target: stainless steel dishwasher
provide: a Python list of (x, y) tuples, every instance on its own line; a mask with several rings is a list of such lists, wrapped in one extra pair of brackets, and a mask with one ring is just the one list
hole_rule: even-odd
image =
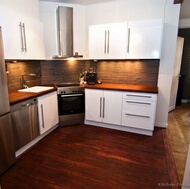
[(16, 104), (11, 106), (11, 115), (13, 128), (13, 132), (15, 147), (15, 151), (19, 149), (34, 139), (38, 136), (39, 136), (39, 132), (38, 115), (37, 100), (36, 98), (32, 98), (32, 99), (27, 100)]

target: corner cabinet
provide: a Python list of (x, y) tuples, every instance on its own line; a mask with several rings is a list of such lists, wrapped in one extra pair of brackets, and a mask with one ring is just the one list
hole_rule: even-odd
[(38, 112), (39, 120), (40, 134), (42, 134), (44, 133), (53, 127), (58, 124), (58, 109), (57, 96), (57, 92), (55, 91), (56, 92), (49, 93), (42, 96), (38, 97)]
[(122, 97), (122, 92), (118, 91), (105, 90), (87, 89), (85, 89), (85, 119), (88, 120), (105, 123), (120, 125), (121, 123), (121, 115)]
[(43, 26), (41, 22), (39, 21), (28, 19), (9, 18), (5, 18), (2, 22), (1, 20), (4, 49), (5, 59), (9, 60), (26, 59), (41, 60), (45, 59), (45, 50), (43, 32)]
[(154, 19), (152, 20), (132, 21), (128, 22), (108, 24), (97, 25), (93, 25), (89, 26), (89, 58), (92, 59), (159, 59), (161, 50), (163, 26), (162, 19)]
[(137, 92), (127, 92), (112, 90), (89, 89), (85, 89), (85, 124), (109, 128), (119, 130), (131, 132), (141, 134), (152, 136), (153, 134), (155, 121), (157, 98), (157, 94)]

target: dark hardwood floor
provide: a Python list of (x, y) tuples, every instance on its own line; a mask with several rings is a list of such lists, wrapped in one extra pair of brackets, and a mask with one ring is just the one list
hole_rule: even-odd
[(48, 189), (50, 188), (59, 189), (136, 189), (177, 188), (179, 182), (172, 154), (170, 143), (166, 133), (166, 129), (155, 129), (153, 137), (136, 134), (103, 128), (85, 125), (78, 125), (80, 126), (60, 127), (51, 133), (22, 155), (17, 160), (15, 164), (6, 172), (0, 178), (2, 189), (21, 189), (26, 188), (41, 189), (43, 188)]

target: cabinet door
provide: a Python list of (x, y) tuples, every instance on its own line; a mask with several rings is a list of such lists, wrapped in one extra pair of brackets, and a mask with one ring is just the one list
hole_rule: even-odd
[(121, 125), (121, 121), (122, 107), (122, 92), (116, 91), (106, 91), (106, 89), (103, 93), (103, 110), (104, 114), (103, 118), (103, 122), (106, 123)]
[(45, 133), (47, 131), (58, 123), (58, 110), (57, 95), (56, 91), (51, 93), (38, 97), (38, 113), (39, 117), (40, 133), (41, 134)]
[(21, 33), (21, 29), (19, 25), (20, 24), (19, 20), (18, 20), (14, 18), (3, 18), (1, 15), (1, 19), (2, 31), (3, 39), (4, 51), (5, 59), (22, 59), (23, 54), (22, 53)]
[(43, 28), (43, 24), (41, 22), (32, 20), (27, 20), (23, 23), (25, 23), (26, 38), (26, 42), (27, 52), (25, 54), (27, 59), (45, 59), (45, 47), (44, 43)]
[(102, 116), (103, 118), (102, 112), (103, 114), (102, 105), (103, 101), (102, 94), (102, 90), (85, 89), (85, 119), (88, 120), (102, 122)]
[(94, 59), (115, 59), (126, 58), (127, 54), (128, 34), (127, 23), (113, 23), (115, 24), (96, 25), (90, 26), (89, 29), (89, 58)]
[(130, 22), (128, 23), (129, 29), (129, 43), (128, 54), (127, 58), (134, 59), (138, 58), (145, 59), (159, 59), (160, 57), (161, 46), (162, 40), (162, 32), (163, 28), (161, 19), (153, 19), (155, 20), (150, 20), (138, 21)]

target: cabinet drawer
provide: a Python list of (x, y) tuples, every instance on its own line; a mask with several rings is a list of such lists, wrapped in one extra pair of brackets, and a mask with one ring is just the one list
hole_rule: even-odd
[(128, 113), (124, 111), (123, 110), (122, 117), (122, 126), (126, 126), (136, 128), (148, 130), (153, 130), (154, 126), (154, 121), (153, 117), (155, 116), (146, 116), (139, 114), (135, 113), (137, 114)]
[(148, 101), (156, 101), (157, 99), (157, 94), (143, 93), (126, 92), (123, 93), (123, 97), (124, 99), (133, 100)]
[(139, 101), (132, 101), (127, 99), (123, 99), (123, 109), (124, 111), (130, 113), (128, 112), (132, 113), (136, 113), (140, 114), (139, 113), (143, 115), (145, 114), (146, 115), (152, 115), (154, 111), (155, 103), (155, 102)]

